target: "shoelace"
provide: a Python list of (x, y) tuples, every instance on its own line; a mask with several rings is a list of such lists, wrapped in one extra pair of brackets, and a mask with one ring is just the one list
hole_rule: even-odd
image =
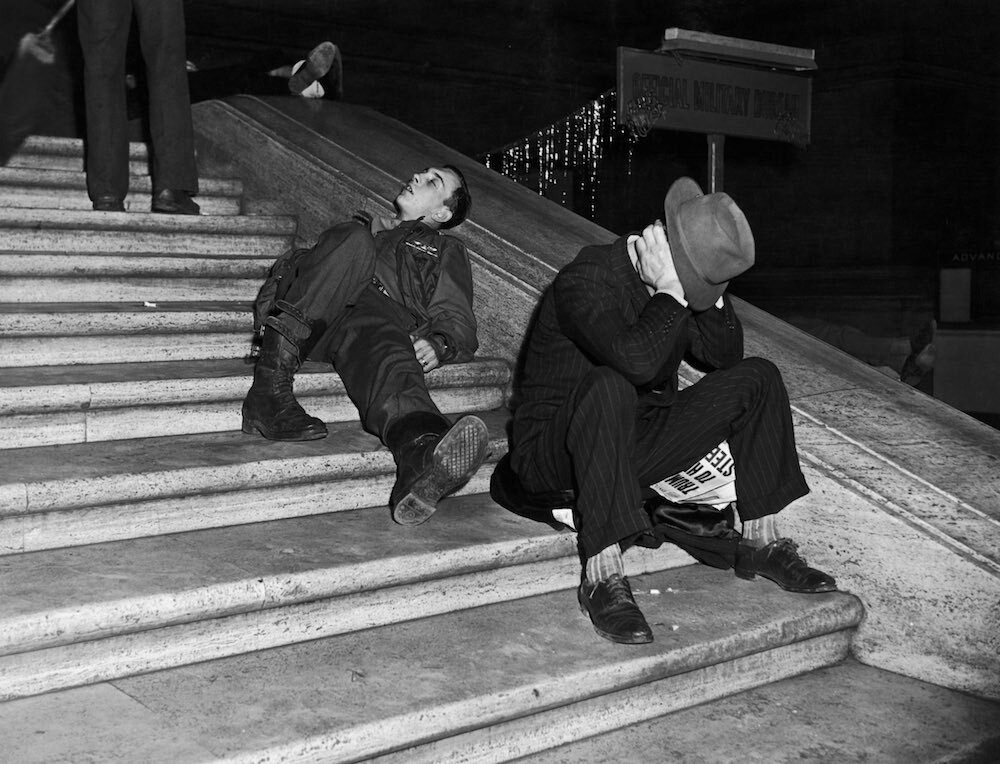
[(608, 579), (605, 583), (609, 593), (609, 599), (614, 605), (627, 604), (631, 605), (635, 600), (631, 591), (629, 583), (626, 578), (615, 575)]
[(796, 542), (789, 538), (779, 538), (775, 544), (774, 549), (776, 550), (786, 549), (797, 558), (793, 563), (797, 565), (800, 564), (804, 567), (808, 567), (808, 564), (806, 560), (798, 551), (799, 548)]

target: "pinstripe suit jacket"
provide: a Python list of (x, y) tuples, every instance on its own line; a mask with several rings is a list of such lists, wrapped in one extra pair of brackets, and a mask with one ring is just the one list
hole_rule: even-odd
[(513, 427), (513, 448), (533, 438), (585, 375), (598, 366), (611, 367), (636, 386), (640, 405), (670, 406), (675, 399), (678, 387), (677, 370), (688, 352), (700, 365), (710, 368), (729, 368), (743, 357), (743, 329), (727, 295), (722, 306), (695, 314), (664, 293), (651, 296), (633, 267), (626, 248), (627, 237), (621, 237), (610, 245), (585, 247), (558, 275), (543, 297), (526, 346)]

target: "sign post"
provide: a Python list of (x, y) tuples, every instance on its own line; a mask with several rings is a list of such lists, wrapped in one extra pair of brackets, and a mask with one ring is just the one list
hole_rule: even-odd
[(667, 129), (706, 133), (708, 144), (708, 186), (711, 192), (722, 191), (725, 135), (789, 142), (802, 146), (809, 143), (811, 126), (811, 79), (807, 73), (816, 69), (814, 51), (671, 28), (666, 30), (659, 51), (647, 51), (618, 47), (618, 119), (637, 136), (645, 136), (652, 129)]

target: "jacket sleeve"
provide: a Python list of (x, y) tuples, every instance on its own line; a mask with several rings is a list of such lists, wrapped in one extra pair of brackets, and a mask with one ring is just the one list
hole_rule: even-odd
[(566, 267), (557, 277), (553, 285), (556, 313), (561, 331), (597, 363), (613, 368), (638, 387), (646, 386), (655, 380), (672, 356), (684, 349), (688, 340), (687, 325), (690, 311), (668, 295), (658, 294), (651, 297), (635, 321), (630, 323), (624, 314), (625, 288), (607, 267), (598, 262), (578, 261)]
[(432, 296), (426, 307), (429, 321), (418, 329), (417, 334), (428, 339), (434, 346), (442, 363), (457, 363), (470, 361), (478, 348), (477, 325), (473, 309), (473, 279), (468, 255), (465, 245), (455, 237), (441, 236), (439, 249), (440, 263), (437, 282)]
[(690, 324), (691, 354), (700, 362), (714, 369), (722, 369), (731, 367), (744, 357), (744, 338), (742, 326), (729, 296), (724, 294), (722, 308), (711, 307), (704, 311), (693, 313)]

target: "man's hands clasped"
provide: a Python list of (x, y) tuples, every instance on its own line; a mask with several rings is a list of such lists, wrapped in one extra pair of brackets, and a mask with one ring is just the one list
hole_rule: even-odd
[(641, 280), (656, 293), (667, 293), (685, 306), (684, 291), (677, 274), (663, 222), (659, 220), (643, 228), (642, 234), (634, 243), (636, 255), (636, 268)]

